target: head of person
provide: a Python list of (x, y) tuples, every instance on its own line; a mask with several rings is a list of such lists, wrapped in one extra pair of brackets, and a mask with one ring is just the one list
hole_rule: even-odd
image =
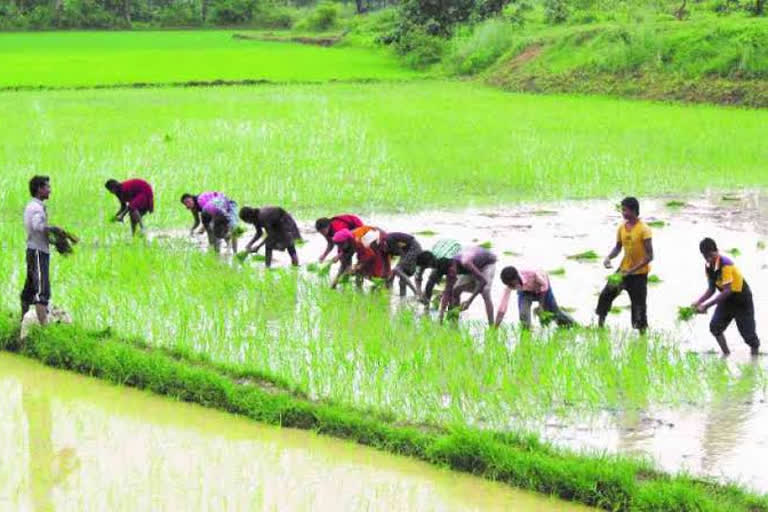
[(715, 241), (711, 238), (707, 237), (702, 240), (699, 245), (700, 252), (709, 265), (713, 265), (717, 259), (719, 253), (717, 245)]
[(507, 286), (514, 289), (518, 288), (522, 285), (522, 281), (518, 271), (514, 266), (508, 266), (502, 269), (500, 277), (502, 282)]
[(437, 263), (437, 259), (434, 254), (430, 251), (423, 251), (417, 255), (416, 262), (416, 266), (423, 268), (435, 268)]
[(640, 210), (639, 201), (635, 197), (626, 197), (621, 201), (622, 215), (625, 220), (634, 220), (638, 218), (640, 214)]
[(316, 230), (324, 236), (328, 236), (330, 231), (331, 219), (323, 217), (316, 220), (315, 224)]
[(187, 209), (192, 210), (196, 209), (196, 197), (188, 193), (184, 193), (181, 197), (180, 201)]
[(49, 177), (47, 176), (35, 175), (29, 182), (29, 192), (32, 197), (42, 200), (46, 200), (49, 198), (51, 190)]
[(258, 221), (259, 209), (245, 206), (240, 209), (239, 214), (239, 218), (243, 221), (250, 224), (256, 224)]
[(227, 237), (229, 233), (230, 226), (229, 221), (226, 217), (220, 215), (213, 218), (213, 233), (216, 238), (222, 239)]
[(120, 184), (117, 180), (113, 179), (108, 179), (105, 184), (105, 188), (112, 193), (116, 195), (118, 195), (120, 191)]

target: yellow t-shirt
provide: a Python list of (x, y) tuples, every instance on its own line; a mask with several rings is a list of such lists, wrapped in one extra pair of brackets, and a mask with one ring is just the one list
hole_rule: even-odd
[[(624, 253), (620, 268), (622, 271), (626, 271), (637, 265), (647, 256), (645, 248), (644, 241), (652, 238), (652, 234), (650, 228), (639, 219), (631, 229), (627, 229), (625, 222), (619, 226), (617, 234), (617, 242), (621, 243)], [(648, 274), (650, 270), (650, 265), (645, 265), (637, 270), (634, 274)]]
[(735, 293), (739, 293), (743, 291), (744, 285), (744, 279), (739, 269), (736, 267), (731, 259), (723, 256), (719, 256), (715, 264), (715, 268), (711, 269), (707, 266), (707, 273), (710, 280), (710, 284), (714, 286), (721, 292), (723, 287), (729, 284), (731, 285), (731, 291)]

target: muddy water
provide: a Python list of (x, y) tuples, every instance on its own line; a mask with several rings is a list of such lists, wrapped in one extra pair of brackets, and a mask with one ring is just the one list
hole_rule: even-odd
[[(551, 276), (553, 289), (560, 305), (574, 309), (572, 314), (582, 325), (595, 322), (594, 307), (609, 271), (600, 264), (615, 242), (616, 230), (621, 220), (614, 201), (567, 201), (559, 203), (529, 204), (503, 208), (473, 209), (457, 212), (424, 212), (416, 214), (363, 216), (365, 221), (389, 231), (420, 232), (428, 229), (436, 234), (417, 236), (426, 249), (440, 237), (452, 237), (467, 245), (489, 242), (500, 260), (497, 271), (510, 264), (519, 268), (564, 269), (565, 274)], [(705, 290), (704, 263), (698, 251), (698, 242), (707, 235), (714, 238), (724, 252), (737, 247), (739, 255), (731, 255), (754, 291), (758, 333), (763, 340), (763, 353), (768, 349), (768, 250), (758, 246), (760, 241), (768, 243), (768, 198), (763, 192), (732, 193), (713, 192), (697, 197), (641, 200), (641, 213), (644, 221), (664, 221), (664, 227), (652, 227), (655, 258), (651, 273), (662, 281), (649, 287), (648, 314), (652, 330), (666, 331), (683, 349), (719, 358), (717, 347), (708, 330), (708, 316), (697, 316), (692, 322), (677, 322), (677, 306), (688, 305)], [(765, 389), (741, 389), (737, 392), (727, 392), (705, 407), (654, 408), (634, 413), (606, 413), (581, 424), (563, 424), (554, 418), (539, 431), (545, 438), (569, 447), (612, 451), (650, 457), (670, 472), (685, 469), (695, 473), (743, 483), (758, 490), (768, 491), (768, 473), (763, 462), (768, 459), (768, 408)], [(743, 374), (743, 364), (755, 364), (768, 369), (768, 355), (752, 361), (734, 325), (726, 333), (733, 353), (728, 361), (734, 377)], [(311, 220), (299, 222), (308, 243), (299, 250), (302, 263), (315, 261), (324, 248), (324, 240), (313, 231)], [(619, 313), (608, 316), (611, 327), (630, 328), (627, 294), (615, 301)], [(600, 255), (599, 260), (580, 262), (566, 257), (592, 249)], [(482, 301), (478, 300), (464, 316), (478, 320), (484, 319)], [(286, 253), (276, 253), (277, 266), (290, 263)], [(494, 284), (494, 301), (498, 301), (502, 288), (498, 279)], [(506, 321), (516, 321), (517, 311), (512, 305)], [(685, 206), (669, 207), (668, 201), (683, 199)]]
[(538, 511), (587, 509), (414, 461), (301, 431), (263, 426), (245, 419), (51, 369), (19, 357), (0, 352), (0, 501), (0, 510), (319, 510), (458, 510), (511, 510)]

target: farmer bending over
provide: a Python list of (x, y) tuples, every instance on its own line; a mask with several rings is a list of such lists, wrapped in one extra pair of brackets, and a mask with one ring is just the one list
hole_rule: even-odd
[(121, 183), (114, 179), (110, 179), (105, 184), (105, 188), (117, 197), (120, 203), (120, 208), (114, 217), (118, 222), (123, 222), (124, 217), (127, 213), (131, 221), (131, 226), (132, 234), (135, 235), (137, 224), (143, 233), (144, 227), (142, 220), (143, 216), (153, 212), (154, 206), (153, 190), (149, 183), (141, 179), (133, 179), (125, 181)]
[[(297, 225), (292, 216), (281, 207), (268, 206), (259, 208), (244, 207), (240, 209), (239, 216), (241, 220), (254, 226), (257, 231), (246, 247), (246, 253), (257, 253), (261, 246), (265, 245), (265, 263), (267, 267), (271, 266), (273, 250), (286, 251), (290, 254), (292, 265), (298, 266), (299, 262), (295, 246), (296, 240), (301, 240), (301, 236)], [(253, 246), (261, 237), (265, 230), (267, 235), (262, 242), (254, 248)]]
[(460, 302), (461, 292), (473, 292), (468, 300), (460, 305), (461, 311), (467, 310), (476, 297), (481, 294), (485, 303), (486, 312), (489, 325), (493, 326), (493, 306), (491, 296), (491, 290), (497, 258), (493, 253), (480, 247), (472, 247), (463, 250), (451, 259), (443, 258), (437, 261), (437, 270), (446, 274), (446, 287), (442, 296), (439, 317), (442, 323), (445, 311), (449, 306), (456, 307)]
[(416, 261), (417, 269), (415, 281), (417, 289), (421, 292), (424, 272), (428, 269), (432, 269), (422, 295), (422, 301), (428, 308), (434, 288), (441, 280), (445, 273), (438, 270), (438, 262), (442, 259), (450, 259), (457, 255), (461, 250), (461, 245), (458, 241), (451, 239), (440, 239), (435, 243), (430, 251), (422, 251), (417, 257)]
[(506, 286), (498, 309), (495, 323), (496, 327), (500, 326), (507, 309), (512, 290), (517, 290), (520, 323), (523, 328), (529, 329), (531, 324), (531, 308), (533, 302), (539, 302), (542, 310), (552, 314), (558, 326), (569, 327), (575, 324), (574, 320), (559, 308), (555, 299), (548, 274), (538, 270), (518, 270), (511, 265), (503, 269), (501, 273), (501, 280)]
[(389, 285), (394, 281), (395, 277), (399, 277), (400, 297), (406, 296), (406, 288), (410, 288), (418, 298), (422, 297), (419, 290), (411, 281), (410, 277), (414, 276), (417, 270), (417, 265), (416, 260), (418, 256), (422, 251), (421, 247), (417, 240), (412, 235), (398, 232), (393, 232), (385, 235), (381, 242), (381, 250), (386, 255), (399, 257), (398, 263), (392, 270), (388, 278)]
[(234, 231), (238, 221), (236, 203), (220, 192), (205, 192), (196, 196), (186, 193), (182, 195), (181, 200), (185, 207), (192, 212), (194, 223), (190, 231), (190, 235), (194, 235), (197, 228), (202, 223), (203, 227), (198, 233), (205, 232), (208, 236), (209, 244), (216, 252), (220, 252), (220, 242), (223, 240), (231, 246), (233, 253), (237, 248), (237, 243)]
[[(737, 328), (745, 343), (750, 346), (752, 355), (758, 355), (760, 343), (756, 331), (754, 309), (752, 294), (749, 286), (739, 270), (730, 258), (720, 254), (715, 241), (710, 238), (705, 238), (700, 243), (700, 251), (706, 262), (705, 269), (708, 282), (708, 288), (701, 297), (692, 304), (698, 313), (705, 313), (710, 307), (715, 306), (715, 310), (710, 323), (710, 330), (725, 356), (730, 354), (724, 333), (732, 320), (736, 321)], [(710, 300), (709, 299), (714, 295), (716, 290), (720, 292)]]
[[(318, 218), (315, 224), (316, 230), (323, 235), (327, 243), (327, 247), (319, 259), (319, 262), (322, 263), (332, 250), (334, 246), (333, 238), (335, 234), (344, 229), (351, 231), (359, 227), (363, 226), (362, 220), (357, 216), (350, 214), (344, 214), (328, 218)], [(340, 255), (337, 255), (332, 262), (338, 261)]]
[(624, 290), (628, 292), (631, 303), (631, 321), (633, 327), (643, 333), (647, 330), (647, 290), (648, 274), (650, 269), (649, 264), (653, 259), (652, 233), (650, 229), (639, 217), (640, 208), (638, 200), (633, 197), (627, 197), (621, 201), (623, 221), (617, 230), (616, 243), (614, 247), (603, 263), (606, 268), (611, 268), (611, 262), (623, 249), (624, 255), (618, 273), (621, 277), (621, 282), (617, 284), (608, 283), (600, 294), (596, 310), (600, 327), (604, 325), (605, 319), (616, 297)]

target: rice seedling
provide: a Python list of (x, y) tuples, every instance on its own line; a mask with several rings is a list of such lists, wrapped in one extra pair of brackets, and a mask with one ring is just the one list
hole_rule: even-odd
[(516, 257), (522, 256), (522, 254), (518, 252), (506, 250), (504, 252), (503, 250), (503, 255), (507, 256), (511, 256)]
[(585, 261), (593, 261), (599, 258), (598, 254), (593, 250), (588, 250), (583, 252), (567, 256), (567, 259)]
[(678, 321), (684, 322), (688, 322), (694, 317), (697, 312), (696, 309), (690, 306), (679, 306), (678, 309)]
[(662, 228), (666, 226), (666, 222), (662, 220), (654, 220), (647, 222), (648, 227), (658, 228)]
[(608, 275), (606, 279), (609, 285), (616, 287), (621, 286), (623, 282), (624, 278), (622, 274), (617, 272)]
[(652, 274), (648, 276), (648, 283), (652, 285), (660, 284), (662, 282), (661, 278), (658, 275)]
[(493, 246), (492, 242), (488, 241), (486, 241), (479, 244), (477, 245), (485, 249), (491, 249)]
[(677, 200), (666, 201), (665, 206), (672, 209), (677, 209), (682, 208), (687, 206), (687, 204), (685, 201)]
[(430, 230), (419, 230), (421, 231), (416, 231), (414, 234), (418, 236), (422, 236), (431, 237), (437, 235), (438, 233), (434, 231)]
[(564, 267), (558, 267), (560, 268), (553, 269), (547, 272), (551, 276), (562, 276), (566, 274), (566, 271)]
[(762, 250), (766, 249), (766, 242), (762, 240), (759, 240), (756, 245), (756, 247), (758, 250)]
[(741, 254), (741, 250), (735, 247), (728, 250), (727, 253), (733, 256), (740, 256)]

